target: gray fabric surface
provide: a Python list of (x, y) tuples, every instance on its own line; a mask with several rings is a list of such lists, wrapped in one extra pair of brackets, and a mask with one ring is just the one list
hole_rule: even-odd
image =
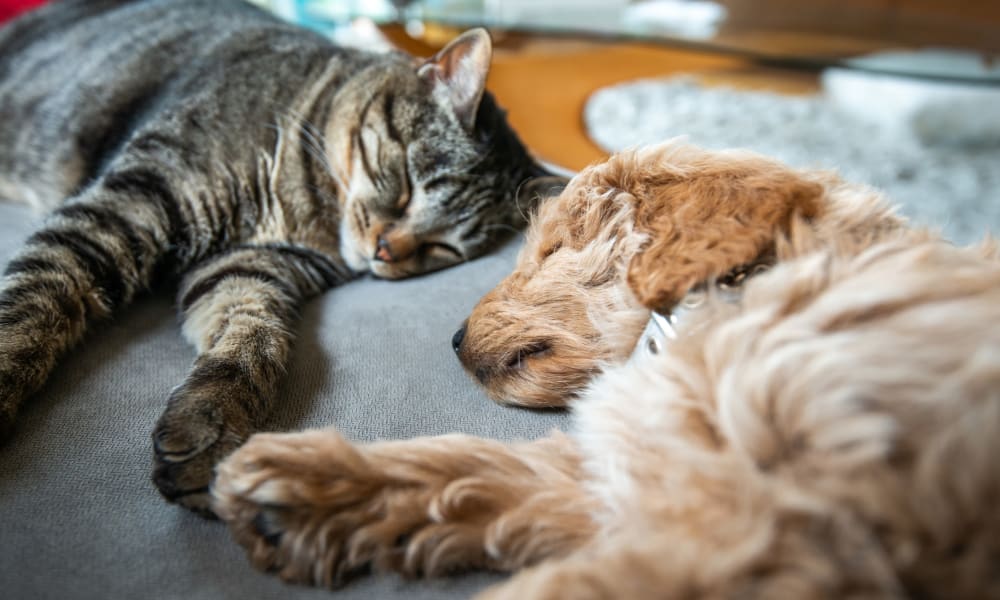
[[(92, 335), (60, 363), (49, 384), (23, 407), (15, 437), (0, 449), (0, 597), (7, 599), (127, 598), (200, 599), (233, 598), (329, 598), (329, 592), (288, 585), (253, 570), (222, 524), (201, 519), (162, 501), (149, 480), (151, 461), (150, 432), (172, 387), (182, 381), (195, 354), (181, 337), (168, 291), (144, 299)], [(287, 430), (336, 424), (351, 438), (361, 440), (404, 438), (457, 431), (498, 438), (534, 438), (566, 423), (566, 414), (531, 412), (497, 406), (464, 374), (450, 347), (450, 337), (480, 297), (510, 270), (519, 244), (515, 238), (498, 253), (438, 274), (400, 282), (361, 280), (332, 291), (307, 305), (272, 429)], [(446, 580), (408, 582), (394, 576), (362, 577), (332, 597), (340, 599), (465, 597), (500, 578), (496, 575), (474, 574)], [(0, 202), (0, 263), (5, 265), (39, 219), (26, 208)]]

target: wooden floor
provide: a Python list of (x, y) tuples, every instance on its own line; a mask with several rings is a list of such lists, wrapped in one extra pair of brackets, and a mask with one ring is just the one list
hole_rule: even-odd
[[(575, 170), (605, 156), (587, 137), (580, 118), (587, 98), (601, 87), (641, 78), (687, 74), (709, 85), (762, 89), (791, 94), (815, 93), (819, 88), (816, 74), (762, 69), (736, 58), (624, 42), (604, 43), (532, 37), (494, 32), (495, 53), (488, 86), (508, 110), (511, 122), (531, 148), (543, 158)], [(832, 57), (860, 55), (880, 50), (914, 47), (956, 47), (980, 52), (985, 62), (1000, 62), (1000, 0), (716, 0), (726, 8), (727, 18), (716, 39), (732, 47), (753, 48), (771, 55)], [(418, 56), (429, 56), (460, 32), (431, 23), (426, 25), (419, 40), (411, 39), (399, 25), (383, 29), (392, 42)]]
[[(577, 170), (607, 155), (586, 136), (582, 117), (584, 105), (591, 94), (602, 87), (636, 79), (688, 74), (708, 85), (724, 85), (737, 88), (762, 89), (791, 94), (814, 93), (818, 88), (817, 76), (806, 73), (762, 68), (735, 58), (671, 49), (660, 46), (618, 42), (608, 43), (560, 39), (541, 39), (518, 36), (500, 36), (495, 34), (495, 50), (488, 86), (508, 113), (511, 124), (531, 149), (542, 158), (569, 169)], [(407, 51), (423, 56), (432, 54), (438, 48), (410, 38), (400, 29), (389, 27), (383, 30), (393, 42)]]
[(574, 170), (604, 157), (605, 153), (586, 136), (583, 120), (583, 110), (590, 95), (602, 87), (643, 78), (689, 75), (708, 85), (726, 85), (734, 87), (766, 89), (791, 93), (807, 93), (817, 90), (817, 78), (799, 73), (779, 73), (763, 70), (735, 59), (633, 44), (605, 44), (558, 42), (537, 42), (512, 50), (500, 49), (495, 55), (488, 86), (508, 110), (511, 123), (529, 146), (542, 158)]

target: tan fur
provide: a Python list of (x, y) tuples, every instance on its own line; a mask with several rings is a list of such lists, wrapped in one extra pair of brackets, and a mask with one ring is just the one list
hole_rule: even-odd
[[(956, 249), (930, 233), (905, 229), (874, 195), (818, 177), (823, 193), (810, 220), (782, 208), (766, 213), (783, 233), (772, 237), (777, 265), (746, 283), (739, 304), (712, 295), (682, 322), (680, 337), (663, 351), (606, 369), (574, 401), (573, 433), (513, 446), (459, 435), (352, 447), (332, 431), (256, 436), (221, 465), (214, 490), (216, 507), (259, 567), (276, 570), (287, 580), (328, 585), (367, 565), (433, 575), (460, 568), (528, 569), (483, 595), (489, 598), (1000, 598), (1000, 463), (1000, 266), (996, 244)], [(527, 265), (542, 241), (538, 231), (564, 228), (567, 246), (580, 242), (571, 232), (604, 232), (588, 220), (596, 212), (627, 228), (604, 208), (621, 196), (598, 184), (586, 211), (541, 214), (518, 269), (503, 285), (533, 279)], [(551, 208), (571, 194), (584, 197), (586, 177), (616, 164), (627, 170), (644, 164), (641, 152), (585, 172)], [(734, 156), (715, 154), (715, 173), (722, 173)], [(757, 239), (757, 228), (740, 226), (732, 234)], [(773, 172), (774, 163), (757, 161), (760, 177)]]
[(775, 242), (788, 233), (793, 216), (804, 220), (827, 241), (833, 237), (862, 244), (898, 229), (902, 224), (867, 188), (846, 185), (827, 173), (800, 173), (776, 162), (745, 152), (711, 153), (676, 141), (619, 155), (579, 173), (559, 197), (544, 202), (533, 220), (515, 271), (480, 301), (470, 316), (459, 356), (465, 366), (498, 402), (535, 406), (562, 406), (578, 392), (606, 362), (620, 362), (629, 354), (647, 319), (649, 307), (669, 309), (695, 285), (727, 274), (730, 270), (776, 252)]
[[(597, 528), (591, 517), (598, 505), (583, 492), (579, 458), (572, 442), (562, 434), (541, 441), (508, 446), (499, 442), (458, 435), (372, 445), (363, 449), (353, 447), (332, 430), (299, 433), (255, 435), (251, 452), (241, 452), (219, 467), (224, 481), (215, 490), (222, 517), (231, 523), (235, 538), (246, 546), (256, 567), (277, 571), (285, 579), (331, 586), (370, 564), (411, 575), (439, 575), (460, 568), (516, 569), (555, 555), (566, 554), (590, 538)], [(261, 514), (261, 505), (273, 506), (275, 511)], [(280, 549), (275, 547), (272, 531), (281, 538)], [(399, 461), (401, 451), (414, 459)], [(316, 459), (336, 456), (337, 460)]]

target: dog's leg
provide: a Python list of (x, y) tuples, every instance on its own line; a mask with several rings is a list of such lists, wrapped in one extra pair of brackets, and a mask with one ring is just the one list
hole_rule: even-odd
[(735, 598), (756, 599), (789, 598), (875, 600), (901, 599), (907, 597), (896, 578), (882, 549), (863, 532), (844, 531), (827, 519), (801, 519), (801, 515), (766, 532), (725, 531), (729, 524), (718, 520), (710, 530), (700, 526), (687, 532), (683, 522), (674, 523), (675, 529), (661, 519), (648, 520), (646, 526), (622, 531), (608, 531), (594, 538), (594, 542), (566, 559), (549, 561), (523, 571), (477, 596), (477, 600), (556, 600), (567, 598), (578, 600), (678, 600)]
[[(666, 598), (695, 597), (691, 594), (683, 595), (678, 588), (684, 588), (682, 581), (675, 582), (656, 573), (642, 572), (648, 565), (629, 561), (629, 557), (624, 553), (617, 555), (602, 552), (597, 554), (547, 562), (521, 572), (506, 582), (493, 586), (476, 596), (476, 600), (558, 600), (569, 598), (576, 600), (615, 600), (623, 597), (632, 600), (662, 600)], [(670, 553), (662, 555), (663, 562), (671, 560)]]
[(560, 433), (541, 440), (510, 445), (458, 434), (355, 447), (335, 432), (328, 430), (289, 434), (258, 434), (219, 466), (214, 488), (215, 510), (228, 524), (257, 567), (277, 572), (286, 580), (334, 587), (347, 576), (368, 567), (401, 571), (405, 575), (433, 575), (466, 568), (516, 569), (547, 558), (564, 555), (586, 543), (597, 529), (592, 517), (597, 502), (581, 485), (579, 458), (572, 440)]

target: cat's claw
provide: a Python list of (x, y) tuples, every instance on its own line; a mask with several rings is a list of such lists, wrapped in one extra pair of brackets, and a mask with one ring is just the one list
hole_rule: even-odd
[(162, 415), (153, 433), (154, 465), (152, 480), (164, 498), (206, 517), (215, 518), (211, 508), (210, 486), (214, 477), (215, 467), (219, 462), (242, 444), (250, 432), (235, 431), (232, 427), (232, 419), (226, 419), (219, 412), (205, 406), (204, 399), (176, 397), (193, 395), (175, 393), (166, 412)]
[(175, 503), (206, 517), (215, 518), (211, 508), (210, 486), (214, 477), (215, 465), (239, 446), (241, 440), (233, 439), (229, 436), (219, 435), (217, 441), (202, 450), (195, 450), (182, 454), (162, 452), (159, 448), (154, 448), (155, 452), (154, 467), (152, 479), (163, 497), (170, 502)]
[(17, 411), (13, 404), (6, 403), (0, 399), (0, 444), (5, 443), (13, 434), (16, 415)]
[(15, 421), (18, 411), (18, 397), (16, 393), (17, 385), (14, 378), (4, 372), (0, 372), (0, 444), (6, 442), (12, 435), (15, 428)]

